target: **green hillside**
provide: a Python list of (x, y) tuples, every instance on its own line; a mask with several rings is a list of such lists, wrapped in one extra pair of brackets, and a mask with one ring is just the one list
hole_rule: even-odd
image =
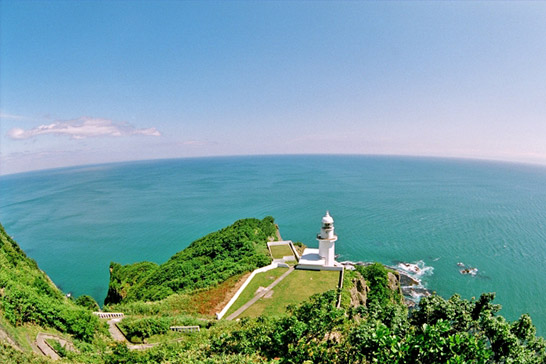
[(175, 293), (182, 293), (210, 287), (218, 284), (237, 274), (250, 271), (270, 263), (271, 259), (268, 254), (266, 242), (274, 238), (276, 231), (276, 226), (272, 217), (267, 217), (262, 220), (250, 218), (237, 221), (233, 224), (216, 232), (211, 233), (195, 241), (183, 250), (177, 253), (166, 262), (160, 265), (149, 262), (142, 262), (123, 266), (117, 263), (110, 263), (110, 282), (105, 304), (112, 304), (139, 300), (150, 301), (161, 300)]
[(39, 269), (35, 261), (27, 257), (26, 255), (0, 225), (0, 311), (5, 322), (14, 327), (18, 327), (28, 324), (32, 324), (52, 328), (60, 332), (70, 334), (79, 339), (90, 342), (99, 326), (99, 321), (93, 316), (89, 310), (77, 305), (66, 297), (51, 281), (47, 275)]

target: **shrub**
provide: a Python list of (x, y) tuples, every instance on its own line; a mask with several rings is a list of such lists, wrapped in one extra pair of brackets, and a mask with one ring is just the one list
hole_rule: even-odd
[(118, 324), (118, 326), (129, 340), (133, 342), (139, 342), (154, 335), (163, 334), (167, 333), (173, 321), (171, 317), (147, 317), (149, 318), (135, 319), (125, 319)]

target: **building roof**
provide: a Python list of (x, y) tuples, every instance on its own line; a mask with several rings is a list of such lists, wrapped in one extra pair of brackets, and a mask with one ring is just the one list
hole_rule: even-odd
[(332, 217), (330, 216), (329, 211), (327, 211), (325, 216), (322, 219), (322, 223), (325, 224), (333, 224), (334, 221)]

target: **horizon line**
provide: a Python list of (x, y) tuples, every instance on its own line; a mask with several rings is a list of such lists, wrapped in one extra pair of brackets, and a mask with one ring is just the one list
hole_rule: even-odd
[(20, 175), (38, 172), (54, 171), (58, 171), (70, 169), (85, 168), (112, 165), (118, 165), (130, 163), (139, 163), (181, 160), (202, 159), (258, 157), (280, 157), (303, 156), (344, 156), (348, 157), (352, 156), (357, 157), (389, 157), (410, 158), (469, 161), (519, 165), (541, 167), (546, 167), (546, 161), (542, 162), (532, 162), (526, 161), (495, 158), (477, 157), (463, 157), (451, 156), (429, 155), (409, 154), (351, 153), (290, 153), (286, 154), (272, 153), (270, 154), (240, 154), (218, 155), (191, 156), (183, 157), (161, 158), (139, 159), (132, 159), (120, 161), (116, 161), (93, 163), (73, 164), (59, 167), (47, 168), (40, 168), (17, 172), (9, 173), (3, 173), (0, 169), (0, 178), (4, 177)]

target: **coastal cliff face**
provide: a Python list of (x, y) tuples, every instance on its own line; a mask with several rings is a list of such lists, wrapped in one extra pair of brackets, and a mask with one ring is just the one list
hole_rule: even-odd
[(404, 303), (401, 286), (400, 274), (395, 271), (391, 271), (379, 263), (375, 263), (364, 268), (360, 268), (355, 271), (345, 273), (351, 276), (350, 283), (347, 288), (350, 299), (349, 307), (356, 308), (360, 306), (368, 306), (370, 301), (383, 302), (388, 302), (400, 305)]
[(399, 273), (395, 271), (396, 272), (393, 272), (389, 271), (387, 275), (388, 282), (388, 286), (391, 291), (396, 292), (396, 294), (392, 297), (395, 297), (396, 303), (401, 303), (404, 301), (403, 296), (403, 294), (401, 286), (401, 277)]
[(352, 286), (350, 290), (350, 303), (351, 307), (357, 307), (362, 305), (365, 306), (367, 301), (367, 297), (369, 289), (364, 278), (358, 273), (358, 277), (352, 279)]

